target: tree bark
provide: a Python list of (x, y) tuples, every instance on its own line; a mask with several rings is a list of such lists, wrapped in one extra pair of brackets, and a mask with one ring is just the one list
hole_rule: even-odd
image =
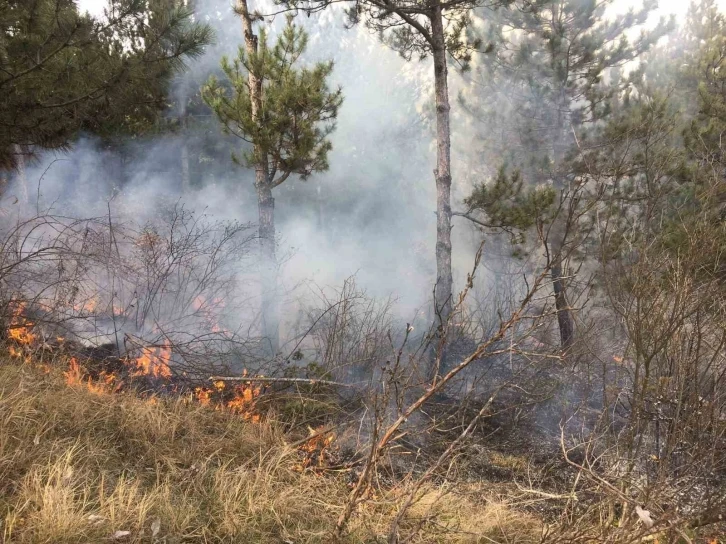
[(573, 345), (575, 332), (573, 315), (566, 294), (566, 282), (563, 276), (561, 252), (561, 248), (556, 247), (551, 266), (551, 275), (553, 283), (553, 289), (557, 314), (560, 337), (561, 350), (567, 350)]
[(182, 135), (182, 140), (180, 153), (181, 169), (181, 177), (182, 193), (185, 194), (190, 190), (191, 186), (190, 174), (189, 153), (187, 138), (188, 117), (187, 116), (186, 93), (184, 93), (180, 107)]
[(325, 232), (325, 223), (323, 203), (321, 183), (322, 182), (318, 181), (316, 189), (316, 195), (318, 218), (318, 228), (319, 232)]
[[(571, 219), (566, 216), (555, 218), (556, 224), (550, 231), (552, 238), (551, 276), (553, 284), (553, 291), (557, 313), (561, 350), (566, 351), (571, 347), (574, 341), (575, 329), (574, 317), (567, 296), (567, 282), (563, 275), (563, 249), (565, 242), (565, 236), (569, 229), (566, 223)], [(565, 118), (567, 109), (567, 102), (565, 92), (562, 88), (559, 92), (557, 104), (558, 111), (553, 144), (553, 149), (555, 173), (555, 189), (561, 194), (564, 189), (562, 169), (566, 153)], [(569, 210), (569, 206), (563, 206), (562, 210), (566, 215)]]
[[(564, 264), (563, 251), (567, 229), (565, 224), (569, 218), (556, 217), (554, 226), (550, 230), (550, 244), (551, 248), (550, 263), (550, 268), (557, 315), (561, 350), (566, 351), (571, 347), (574, 341), (575, 331), (575, 325), (573, 313), (567, 295), (567, 281), (566, 274), (563, 268)], [(567, 206), (563, 206), (563, 211), (567, 214)], [(563, 190), (558, 186), (558, 191)]]
[(17, 165), (16, 169), (17, 175), (17, 182), (19, 193), (19, 199), (23, 204), (27, 204), (29, 201), (29, 194), (26, 169), (25, 157), (24, 152), (20, 145), (14, 143), (13, 148), (17, 158)]
[(270, 355), (275, 355), (279, 347), (279, 323), (276, 297), (277, 273), (274, 214), (274, 201), (270, 184), (257, 184), (258, 207), (259, 215), (259, 230), (261, 258), (262, 316), (263, 333)]
[[(259, 144), (255, 144), (253, 150), (255, 161), (255, 186), (258, 199), (260, 254), (261, 303), (262, 315), (262, 334), (266, 341), (269, 354), (276, 355), (279, 345), (279, 332), (277, 304), (275, 293), (277, 278), (277, 268), (275, 240), (274, 207), (274, 199), (272, 195), (272, 182), (270, 178), (267, 153)], [(237, 11), (242, 21), (246, 50), (250, 56), (257, 52), (258, 40), (252, 29), (252, 18), (249, 12), (246, 0), (237, 0)], [(258, 121), (262, 105), (262, 79), (250, 70), (248, 75), (252, 117), (254, 121)]]
[(441, 5), (437, 2), (433, 9), (431, 20), (435, 86), (437, 154), (437, 163), (435, 173), (437, 197), (437, 230), (436, 253), (437, 275), (435, 294), (435, 309), (439, 325), (445, 324), (451, 314), (453, 285), (451, 255), (451, 212), (450, 195), (451, 191), (450, 108), (448, 92), (446, 48)]
[(190, 189), (190, 177), (189, 158), (189, 154), (188, 145), (186, 139), (182, 142), (181, 151), (181, 170), (182, 192), (187, 193)]

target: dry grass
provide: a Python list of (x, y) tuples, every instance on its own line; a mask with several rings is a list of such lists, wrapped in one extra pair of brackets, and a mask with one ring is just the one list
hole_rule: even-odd
[[(326, 543), (348, 491), (344, 473), (323, 476), (295, 471), (299, 455), (273, 423), (256, 424), (179, 399), (148, 401), (126, 394), (96, 394), (82, 386), (66, 387), (59, 372), (43, 374), (29, 367), (0, 362), (0, 542), (36, 543), (155, 542), (163, 543), (200, 542)], [(536, 522), (499, 504), (485, 502), (482, 491), (457, 494), (431, 487), (411, 511), (404, 528), (415, 542), (533, 542), (538, 531)], [(351, 543), (381, 543), (405, 488), (385, 491), (385, 497), (366, 503), (356, 515), (346, 540)]]
[(529, 464), (527, 459), (525, 457), (517, 455), (510, 455), (499, 452), (493, 451), (488, 453), (488, 459), (492, 466), (506, 469), (515, 472), (525, 472)]

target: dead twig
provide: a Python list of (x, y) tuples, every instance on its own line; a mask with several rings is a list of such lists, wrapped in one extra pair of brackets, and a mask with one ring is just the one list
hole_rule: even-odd
[(211, 376), (208, 381), (238, 381), (249, 382), (272, 383), (301, 383), (313, 385), (327, 385), (339, 387), (354, 387), (356, 384), (348, 384), (334, 381), (317, 379), (297, 378), (282, 378), (260, 377), (228, 376)]

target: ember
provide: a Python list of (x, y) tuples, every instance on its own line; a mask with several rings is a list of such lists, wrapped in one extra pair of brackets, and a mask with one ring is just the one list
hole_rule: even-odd
[(314, 429), (308, 426), (309, 438), (298, 447), (298, 451), (302, 457), (302, 462), (294, 467), (300, 471), (307, 470), (320, 471), (330, 464), (333, 457), (334, 449), (333, 444), (336, 438), (335, 433), (321, 429)]

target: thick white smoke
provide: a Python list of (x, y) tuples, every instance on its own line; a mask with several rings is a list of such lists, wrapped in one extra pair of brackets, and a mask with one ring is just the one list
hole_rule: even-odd
[[(332, 58), (335, 62), (333, 84), (342, 86), (345, 99), (332, 140), (334, 147), (330, 159), (330, 170), (305, 181), (291, 179), (275, 191), (280, 254), (286, 256), (281, 275), (281, 292), (289, 294), (297, 286), (308, 281), (322, 287), (339, 285), (349, 276), (356, 275), (358, 284), (374, 297), (397, 297), (400, 315), (406, 318), (429, 303), (435, 278), (435, 196), (433, 170), (435, 159), (432, 120), (433, 86), (431, 60), (406, 62), (363, 28), (345, 29), (342, 10), (334, 9), (307, 17), (301, 14), (297, 19), (311, 34), (306, 62)], [(123, 158), (105, 149), (102, 142), (83, 136), (68, 153), (46, 153), (26, 171), (33, 208), (78, 217), (105, 215), (110, 205), (114, 212), (142, 223), (155, 217), (161, 204), (177, 203), (212, 220), (256, 221), (257, 208), (251, 171), (232, 163), (229, 157), (235, 143), (223, 137), (211, 115), (191, 120), (189, 132), (176, 131), (126, 144)], [(216, 41), (201, 58), (191, 62), (172, 90), (177, 98), (192, 95), (211, 73), (217, 71), (222, 54), (234, 55), (242, 39), (240, 23), (225, 1), (209, 0), (198, 7), (198, 18), (214, 26)], [(181, 191), (180, 152), (183, 138), (213, 141), (219, 151), (212, 157), (193, 156), (195, 174), (191, 191)], [(455, 279), (459, 285), (471, 265), (476, 238), (464, 222), (454, 226)], [(454, 165), (454, 198), (463, 196), (471, 178)], [(470, 137), (455, 130), (454, 141), (465, 144), (453, 154), (461, 156), (474, 150)], [(272, 33), (285, 22), (281, 15), (265, 21)], [(453, 107), (459, 74), (451, 69)]]

